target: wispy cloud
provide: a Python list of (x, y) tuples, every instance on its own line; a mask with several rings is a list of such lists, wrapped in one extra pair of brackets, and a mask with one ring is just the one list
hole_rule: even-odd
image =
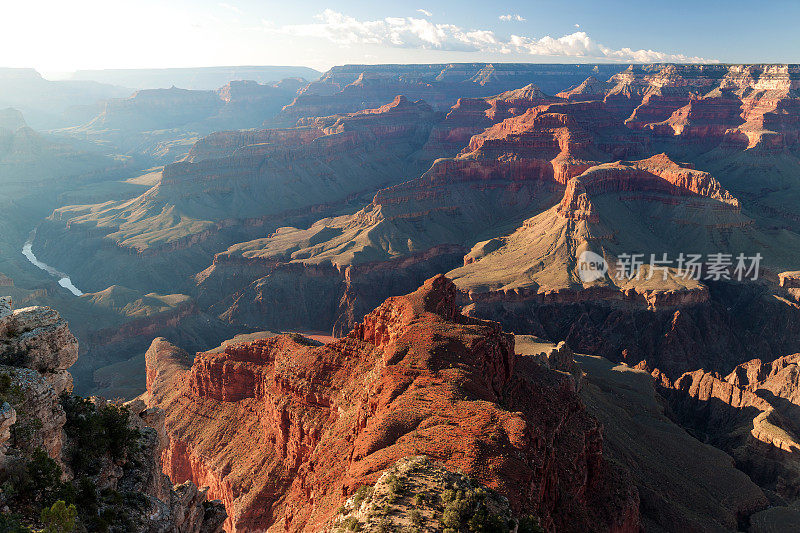
[(432, 15), (433, 14), (429, 11), (424, 9), (419, 8), (421, 9), (417, 9), (416, 11), (422, 14), (427, 17), (431, 17)]
[(242, 10), (236, 6), (223, 2), (221, 2), (217, 4), (220, 7), (228, 10), (233, 12), (237, 14), (242, 14)]
[(628, 47), (613, 49), (595, 41), (583, 31), (557, 37), (546, 36), (538, 38), (513, 34), (507, 38), (500, 38), (493, 30), (477, 29), (468, 30), (452, 24), (435, 24), (425, 19), (410, 17), (389, 17), (377, 20), (362, 20), (327, 9), (316, 17), (318, 22), (308, 24), (283, 26), (274, 31), (296, 36), (323, 38), (340, 45), (371, 44), (393, 47), (461, 51), (473, 51), (508, 54), (512, 53), (551, 57), (576, 58), (590, 60), (649, 63), (656, 62), (712, 62), (704, 58), (643, 49), (635, 50)]
[(504, 15), (500, 15), (499, 18), (502, 21), (510, 22), (511, 21), (515, 21), (522, 22), (526, 20), (525, 18), (518, 14), (506, 14)]

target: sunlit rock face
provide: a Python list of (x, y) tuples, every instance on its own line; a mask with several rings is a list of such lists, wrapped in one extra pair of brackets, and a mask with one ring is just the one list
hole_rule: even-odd
[[(230, 517), (226, 527), (230, 532), (279, 527), (294, 531), (319, 530), (335, 516), (343, 503), (360, 485), (371, 485), (389, 468), (405, 456), (421, 454), (467, 474), (506, 497), (514, 513), (536, 513), (547, 528), (638, 531), (638, 497), (623, 471), (609, 465), (603, 458), (601, 429), (579, 404), (575, 378), (514, 354), (513, 340), (494, 323), (467, 318), (456, 309), (456, 286), (440, 275), (427, 281), (417, 292), (386, 300), (343, 338), (320, 347), (301, 337), (280, 336), (247, 344), (231, 345), (221, 353), (200, 353), (190, 367), (186, 354), (159, 340), (148, 353), (148, 402), (166, 410), (170, 445), (164, 456), (164, 469), (176, 482), (187, 478), (211, 487), (209, 495), (225, 502)], [(564, 514), (563, 501), (581, 512)], [(563, 364), (554, 354), (552, 365)]]

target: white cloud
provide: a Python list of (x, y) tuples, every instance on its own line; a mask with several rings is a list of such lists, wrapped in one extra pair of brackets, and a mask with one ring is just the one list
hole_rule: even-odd
[(431, 17), (432, 15), (433, 14), (429, 11), (424, 9), (417, 9), (416, 11), (427, 17)]
[(527, 19), (518, 14), (505, 14), (505, 15), (498, 16), (501, 21), (507, 21), (505, 22), (514, 21), (523, 22)]
[(237, 14), (242, 14), (242, 10), (236, 6), (223, 2), (219, 3), (218, 2), (218, 6), (233, 12)]
[(372, 44), (398, 48), (430, 49), (453, 51), (469, 51), (508, 54), (512, 53), (551, 57), (574, 58), (589, 60), (648, 63), (653, 62), (713, 62), (704, 58), (642, 49), (634, 50), (628, 47), (613, 49), (595, 41), (582, 31), (555, 38), (550, 36), (536, 38), (528, 36), (512, 35), (506, 40), (498, 36), (491, 30), (472, 29), (467, 30), (453, 24), (435, 24), (425, 19), (410, 17), (389, 17), (377, 20), (363, 21), (327, 8), (323, 13), (316, 16), (318, 23), (284, 26), (274, 31), (295, 36), (323, 38), (340, 45)]

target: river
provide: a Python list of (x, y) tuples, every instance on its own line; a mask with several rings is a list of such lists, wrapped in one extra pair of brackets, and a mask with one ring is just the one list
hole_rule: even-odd
[(44, 263), (37, 259), (32, 250), (32, 244), (35, 233), (35, 229), (23, 246), (22, 253), (30, 263), (54, 277), (58, 279), (58, 284), (62, 287), (68, 290), (75, 296), (80, 296), (85, 294), (75, 286), (67, 275)]

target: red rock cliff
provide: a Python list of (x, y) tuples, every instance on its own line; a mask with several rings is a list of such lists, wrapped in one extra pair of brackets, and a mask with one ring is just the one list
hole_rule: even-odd
[(170, 446), (165, 455), (165, 471), (176, 481), (189, 479), (211, 487), (210, 497), (221, 498), (229, 512), (228, 531), (276, 529), (298, 531), (321, 529), (335, 514), (338, 506), (361, 485), (373, 484), (379, 475), (403, 456), (422, 454), (443, 462), (448, 468), (458, 468), (508, 497), (515, 512), (535, 512), (550, 531), (638, 531), (638, 496), (625, 474), (609, 466), (603, 458), (601, 428), (584, 409), (575, 392), (573, 380), (514, 353), (513, 340), (494, 323), (466, 318), (455, 309), (455, 285), (440, 275), (409, 296), (389, 298), (346, 337), (325, 346), (312, 346), (301, 339), (284, 336), (229, 347), (221, 354), (199, 354), (190, 372), (170, 377), (158, 367), (176, 368), (173, 354), (151, 353), (147, 360), (150, 402), (166, 408)]

